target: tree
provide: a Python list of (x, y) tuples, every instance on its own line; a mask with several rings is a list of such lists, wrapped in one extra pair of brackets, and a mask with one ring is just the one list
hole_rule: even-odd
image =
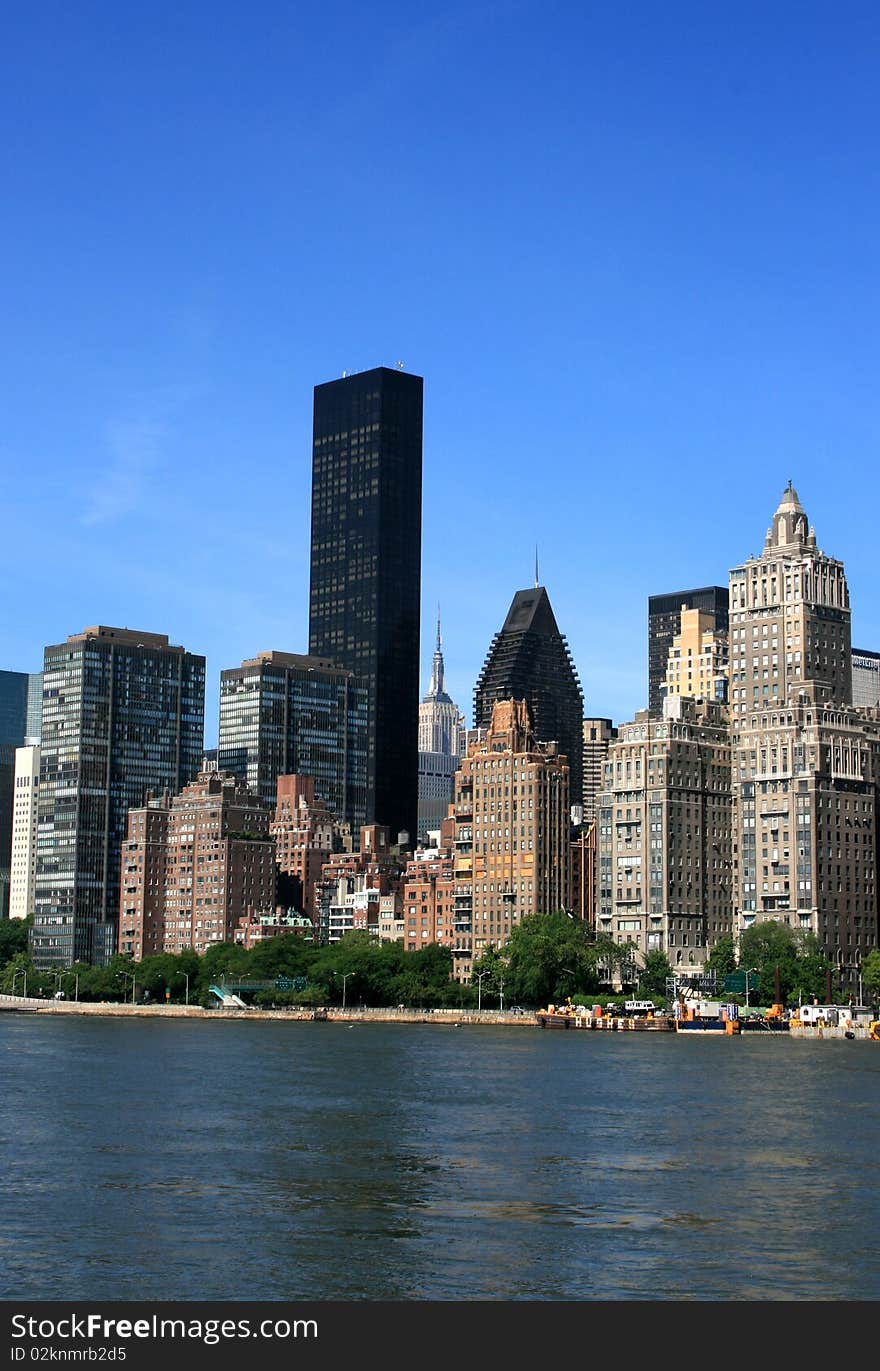
[(733, 974), (737, 969), (735, 942), (732, 937), (722, 937), (716, 943), (708, 960), (705, 969), (707, 973), (715, 973), (720, 980), (725, 976)]
[(740, 969), (744, 971), (756, 970), (760, 978), (754, 999), (767, 1005), (776, 1001), (775, 979), (778, 967), (780, 996), (783, 1004), (799, 997), (825, 998), (828, 972), (834, 969), (822, 953), (815, 935), (774, 921), (765, 921), (745, 930), (740, 937)]
[(26, 919), (0, 919), (0, 968), (4, 967), (14, 957), (19, 954), (28, 954), (28, 934), (32, 921), (30, 917)]
[(862, 985), (873, 997), (880, 997), (880, 950), (875, 950), (869, 953), (862, 964)]
[(597, 992), (599, 987), (598, 963), (601, 951), (607, 953), (607, 948), (591, 939), (587, 927), (581, 922), (561, 912), (547, 915), (537, 914), (527, 916), (512, 931), (503, 951), (507, 964), (505, 976), (505, 997), (509, 1003), (518, 1003), (535, 1007), (552, 1002), (561, 1002), (567, 997), (585, 999)]
[(666, 998), (666, 979), (672, 975), (672, 968), (667, 956), (658, 950), (647, 953), (645, 960), (645, 965), (640, 975), (638, 988), (641, 996), (658, 996)]

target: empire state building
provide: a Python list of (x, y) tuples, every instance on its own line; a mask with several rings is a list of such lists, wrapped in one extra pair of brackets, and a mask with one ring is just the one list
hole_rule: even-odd
[(463, 750), (464, 724), (459, 709), (445, 690), (440, 618), (438, 613), (436, 640), (430, 687), (419, 707), (419, 772), (418, 837), (423, 840), (430, 829), (438, 829), (453, 798), (454, 778)]

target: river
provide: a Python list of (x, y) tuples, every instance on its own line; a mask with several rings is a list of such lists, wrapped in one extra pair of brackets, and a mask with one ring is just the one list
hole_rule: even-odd
[(0, 1014), (0, 1296), (5, 1299), (206, 1300), (677, 1300), (876, 1299), (880, 1294), (880, 1206), (876, 1163), (880, 1130), (880, 1045), (843, 1041), (803, 1042), (769, 1034), (695, 1041), (674, 1035), (554, 1033), (509, 1028), (277, 1022), (124, 1021)]

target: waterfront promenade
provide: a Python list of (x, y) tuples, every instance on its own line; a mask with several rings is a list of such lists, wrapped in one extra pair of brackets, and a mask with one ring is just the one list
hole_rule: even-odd
[[(338, 1006), (318, 1007), (307, 1006), (278, 1009), (234, 1008), (220, 1007), (208, 1009), (197, 1006), (61, 1001), (0, 994), (0, 1011), (47, 1015), (94, 1016), (133, 1019), (186, 1019), (206, 1021), (244, 1020), (262, 1022), (294, 1021), (299, 1022), (321, 1021), (346, 1023), (423, 1024), (446, 1027), (487, 1026), (538, 1027), (536, 1014), (528, 1010), (483, 1010), (444, 1008), (345, 1007)], [(774, 1037), (807, 1040), (844, 1039), (848, 1034), (844, 1027), (803, 1026)], [(869, 1041), (870, 1037), (867, 1027), (860, 1025), (851, 1030), (856, 1041)]]

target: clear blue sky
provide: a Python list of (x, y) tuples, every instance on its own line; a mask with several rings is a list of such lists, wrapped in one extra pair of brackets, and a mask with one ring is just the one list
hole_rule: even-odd
[(856, 645), (878, 649), (878, 321), (880, 10), (872, 3), (654, 3), (443, 3), (422, 17), (411, 3), (87, 3), (7, 7), (0, 56), (3, 169), (0, 221), (0, 447), (4, 475), (0, 668), (38, 670), (43, 646), (96, 621), (163, 632), (209, 659), (206, 742), (215, 741), (219, 671), (264, 648), (306, 651), (312, 385), (397, 359), (425, 377), (422, 687), (427, 687), (436, 601), (442, 602), (449, 691), (470, 716), (473, 683), (514, 591), (531, 583), (536, 540), (543, 579), (581, 674), (587, 712), (625, 719), (646, 702), (646, 599), (648, 594), (726, 581), (729, 568), (759, 548), (783, 486), (792, 477), (825, 551), (846, 561)]

